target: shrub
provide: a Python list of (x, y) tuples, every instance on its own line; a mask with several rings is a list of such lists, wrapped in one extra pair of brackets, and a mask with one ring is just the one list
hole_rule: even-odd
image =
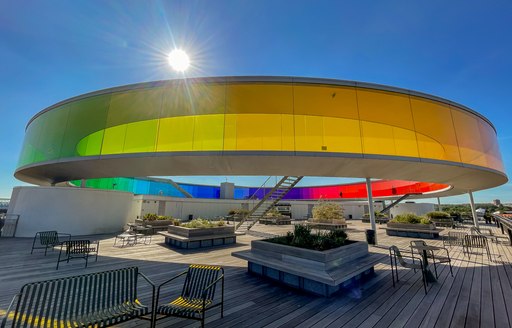
[(191, 222), (179, 224), (183, 227), (190, 228), (210, 228), (223, 226), (225, 225), (225, 221), (224, 220), (214, 221), (207, 220), (207, 219), (198, 218), (193, 220), (189, 221)]
[(277, 217), (281, 216), (281, 214), (277, 209), (276, 207), (272, 207), (265, 215), (267, 217)]
[(408, 213), (404, 214), (398, 215), (388, 222), (398, 223), (402, 223), (421, 224), (429, 224), (431, 223), (429, 219), (424, 217), (418, 216), (412, 213)]
[(437, 218), (442, 219), (446, 219), (450, 218), (450, 214), (446, 212), (438, 211), (434, 211), (426, 214), (426, 216), (430, 219)]
[(236, 209), (231, 209), (228, 213), (228, 215), (236, 215), (245, 216), (249, 211), (245, 209), (241, 208), (234, 208)]
[(343, 213), (343, 208), (339, 204), (327, 201), (319, 201), (319, 203), (313, 207), (312, 213), (314, 222), (330, 222), (334, 220), (344, 220)]
[(304, 225), (296, 225), (294, 228), (294, 232), (288, 232), (287, 235), (273, 238), (267, 240), (268, 242), (315, 250), (322, 251), (339, 247), (348, 244), (348, 239), (347, 235), (343, 230), (339, 229), (324, 233), (313, 234), (311, 231), (311, 227)]
[(144, 221), (145, 220), (152, 221), (157, 220), (158, 216), (157, 214), (153, 213), (148, 213), (143, 216)]
[[(378, 218), (385, 218), (389, 217), (387, 215), (382, 213), (379, 211), (375, 211), (375, 217)], [(370, 216), (370, 214), (369, 213), (365, 213), (363, 216), (363, 218), (369, 218)]]

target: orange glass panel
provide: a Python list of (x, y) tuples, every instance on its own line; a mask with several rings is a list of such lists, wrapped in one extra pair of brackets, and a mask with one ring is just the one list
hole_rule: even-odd
[(355, 119), (359, 119), (356, 92), (354, 87), (346, 87), (306, 85), (294, 85), (294, 106), (296, 115), (328, 116), (333, 117)]
[(461, 162), (481, 166), (487, 166), (487, 161), (486, 157), (483, 151), (483, 146), (479, 128), (478, 119), (475, 115), (459, 109), (452, 107), (452, 115), (454, 123), (461, 156)]
[(426, 100), (416, 97), (411, 97), (411, 101), (412, 109), (417, 136), (419, 152), (420, 158), (425, 158), (460, 162), (460, 156), (455, 133), (451, 114), (449, 106), (438, 102)]
[(291, 84), (277, 84), (267, 83), (263, 84), (255, 83), (242, 83), (229, 85), (228, 84), (226, 92), (227, 96), (226, 101), (226, 113), (231, 114), (293, 114), (293, 90)]
[(414, 130), (414, 126), (409, 99), (410, 98), (406, 95), (370, 89), (357, 88), (357, 96), (360, 121), (374, 122), (406, 129), (410, 130)]
[(500, 152), (495, 131), (486, 121), (480, 120), (479, 125), (480, 136), (485, 154), (486, 154), (487, 164), (488, 167), (498, 170), (502, 172), (505, 172)]

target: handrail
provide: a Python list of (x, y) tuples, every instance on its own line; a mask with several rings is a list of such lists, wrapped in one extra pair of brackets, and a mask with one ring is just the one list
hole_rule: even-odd
[(256, 199), (254, 198), (257, 193), (260, 189), (264, 188), (264, 187), (266, 184), (273, 176), (269, 176), (261, 186), (247, 199), (249, 200)]

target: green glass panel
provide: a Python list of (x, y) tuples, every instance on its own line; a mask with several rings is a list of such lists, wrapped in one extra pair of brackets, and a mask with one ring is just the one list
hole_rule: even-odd
[(100, 154), (103, 135), (103, 131), (105, 128), (110, 100), (110, 95), (101, 95), (74, 101), (70, 106), (69, 116), (60, 154), (60, 158), (73, 157), (77, 155), (84, 156)]
[(150, 120), (159, 118), (161, 110), (164, 88), (153, 88), (155, 89), (143, 90), (137, 90), (112, 94), (108, 114), (106, 127), (112, 127), (128, 123)]
[(66, 105), (51, 110), (41, 115), (40, 118), (44, 120), (43, 131), (39, 138), (37, 148), (39, 152), (36, 152), (42, 156), (38, 159), (45, 161), (60, 158), (61, 148), (65, 133), (70, 106)]

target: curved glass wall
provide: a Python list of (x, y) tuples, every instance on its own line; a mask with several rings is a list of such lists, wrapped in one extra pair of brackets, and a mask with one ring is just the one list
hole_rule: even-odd
[(482, 167), (504, 172), (494, 128), (480, 116), (452, 104), (408, 94), (363, 87), (307, 83), (230, 81), (226, 82), (214, 82), (177, 80), (158, 84), (147, 84), (126, 90), (112, 91), (68, 101), (37, 116), (28, 126), (18, 167), (48, 161), (90, 156), (163, 152), (192, 152), (255, 151), (341, 153), (358, 156), (375, 155), (445, 161)]

